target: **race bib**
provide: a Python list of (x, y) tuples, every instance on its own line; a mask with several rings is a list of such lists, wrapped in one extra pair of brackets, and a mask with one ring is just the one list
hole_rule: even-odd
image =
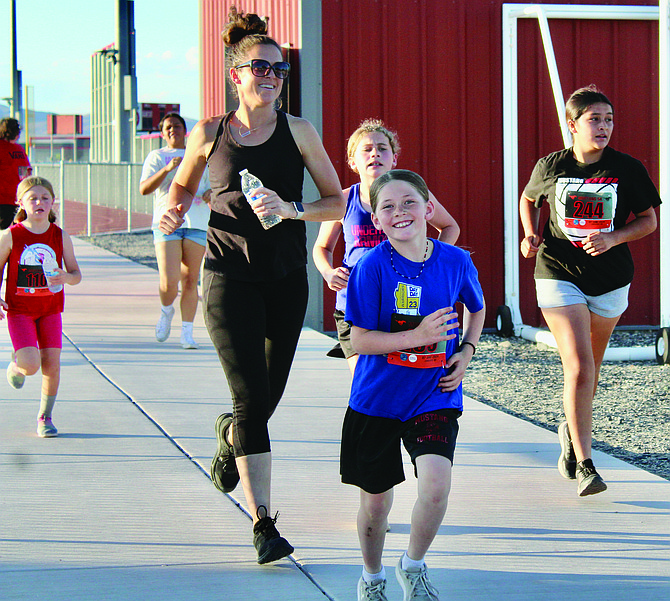
[(590, 233), (597, 232), (611, 232), (613, 228), (613, 222), (617, 204), (618, 182), (612, 181), (584, 180), (573, 178), (558, 178), (556, 186), (556, 212), (558, 225), (568, 239), (576, 245), (582, 246)]
[(600, 194), (596, 192), (569, 192), (566, 199), (566, 212), (565, 221), (566, 227), (584, 230), (608, 230), (611, 226), (613, 215), (613, 206), (612, 195), (609, 193)]
[[(387, 363), (395, 365), (402, 365), (408, 367), (424, 369), (446, 366), (446, 340), (433, 344), (394, 352), (387, 354)], [(424, 316), (416, 315), (409, 315), (397, 313), (393, 313), (391, 320), (391, 332), (407, 331), (416, 328), (422, 320)]]
[(51, 296), (54, 294), (49, 290), (48, 283), (42, 265), (30, 265), (20, 264), (18, 268), (16, 291), (17, 296), (30, 296), (34, 297), (41, 296)]
[(62, 285), (50, 288), (47, 280), (46, 273), (49, 269), (48, 266), (57, 267), (58, 264), (54, 250), (46, 244), (41, 243), (37, 243), (25, 247), (20, 255), (17, 274), (16, 289), (17, 296), (50, 296), (62, 289)]

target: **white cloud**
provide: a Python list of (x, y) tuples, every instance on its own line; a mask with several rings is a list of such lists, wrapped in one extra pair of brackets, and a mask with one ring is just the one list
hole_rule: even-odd
[(190, 67), (197, 68), (199, 64), (199, 51), (198, 47), (192, 46), (187, 51), (185, 56), (187, 62)]

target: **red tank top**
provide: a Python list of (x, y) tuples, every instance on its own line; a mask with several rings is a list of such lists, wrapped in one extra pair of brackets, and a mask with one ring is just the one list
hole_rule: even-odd
[(7, 262), (8, 268), (7, 274), (6, 299), (10, 312), (32, 315), (45, 315), (62, 312), (64, 307), (64, 294), (61, 286), (60, 291), (54, 292), (49, 289), (44, 271), (53, 260), (58, 267), (62, 267), (63, 253), (63, 240), (61, 228), (52, 223), (44, 234), (35, 234), (26, 229), (21, 222), (10, 226), (12, 238), (12, 249)]

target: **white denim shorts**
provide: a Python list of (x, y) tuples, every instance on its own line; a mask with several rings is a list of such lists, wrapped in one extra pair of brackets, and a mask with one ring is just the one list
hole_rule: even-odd
[(535, 281), (538, 304), (539, 308), (554, 308), (578, 304), (586, 304), (590, 312), (606, 318), (612, 318), (620, 316), (628, 306), (628, 295), (630, 284), (602, 295), (594, 296), (585, 295), (576, 285), (568, 281), (548, 279), (536, 279)]

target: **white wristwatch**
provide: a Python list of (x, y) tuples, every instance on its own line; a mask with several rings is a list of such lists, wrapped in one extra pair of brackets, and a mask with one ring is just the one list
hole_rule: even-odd
[(292, 219), (298, 219), (298, 220), (302, 218), (304, 214), (304, 211), (303, 204), (299, 202), (292, 202), (292, 204), (296, 211), (296, 216)]

